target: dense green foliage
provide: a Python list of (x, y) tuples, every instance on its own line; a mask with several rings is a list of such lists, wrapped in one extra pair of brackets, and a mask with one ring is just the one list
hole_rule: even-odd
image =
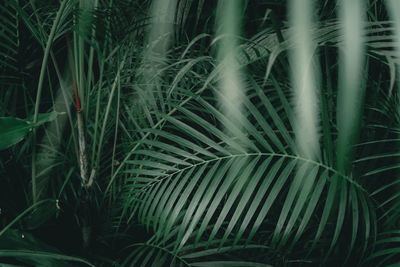
[(0, 266), (345, 266), (398, 266), (400, 259), (400, 142), (399, 75), (400, 51), (400, 2), (375, 0), (268, 1), (200, 0), (65, 0), (55, 1), (33, 0), (3, 0), (0, 9)]

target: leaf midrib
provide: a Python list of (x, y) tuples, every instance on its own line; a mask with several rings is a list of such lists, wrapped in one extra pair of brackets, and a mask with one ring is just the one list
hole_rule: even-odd
[(256, 153), (245, 153), (235, 154), (214, 158), (197, 163), (183, 168), (169, 174), (145, 186), (139, 190), (139, 193), (144, 191), (148, 188), (158, 183), (170, 178), (178, 173), (183, 172), (191, 168), (195, 168), (204, 164), (207, 164), (211, 162), (221, 160), (234, 158), (241, 157), (248, 157), (263, 156), (274, 157), (289, 158), (294, 160), (298, 160), (310, 163), (332, 172), (338, 176), (344, 179), (358, 188), (364, 192), (369, 196), (369, 193), (358, 183), (349, 177), (341, 173), (335, 169), (331, 167), (320, 162), (294, 155), (270, 152), (260, 152)]

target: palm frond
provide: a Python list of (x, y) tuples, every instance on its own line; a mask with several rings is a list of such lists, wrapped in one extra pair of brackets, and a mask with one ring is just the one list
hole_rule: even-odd
[[(195, 95), (190, 105), (197, 107), (192, 109), (181, 106), (176, 106), (177, 113), (173, 116), (160, 114), (166, 122), (160, 130), (151, 129), (143, 130), (147, 137), (138, 141), (124, 171), (128, 176), (124, 188), (125, 213), (131, 216), (138, 216), (139, 221), (155, 234), (155, 239), (158, 245), (165, 244), (173, 231), (177, 232), (174, 238), (174, 251), (179, 252), (189, 241), (197, 243), (205, 241), (209, 244), (217, 239), (219, 246), (224, 246), (229, 238), (233, 238), (234, 244), (244, 240), (252, 243), (261, 229), (268, 229), (270, 242), (277, 248), (296, 246), (300, 238), (309, 233), (312, 224), (318, 224), (318, 230), (314, 232), (314, 243), (320, 242), (321, 235), (334, 235), (331, 247), (337, 244), (339, 234), (345, 226), (341, 224), (334, 230), (327, 226), (333, 215), (339, 222), (350, 216), (353, 220), (352, 239), (360, 238), (366, 243), (373, 229), (364, 226), (372, 224), (368, 193), (350, 177), (344, 175), (324, 163), (299, 156), (294, 148), (293, 134), (290, 124), (280, 118), (288, 118), (283, 109), (277, 110), (271, 103), (260, 87), (253, 81), (247, 89), (241, 121), (245, 127), (245, 132), (238, 136), (230, 137), (222, 131), (222, 123), (228, 122), (232, 128), (237, 126), (217, 109), (211, 101)], [(322, 213), (321, 221), (313, 217), (316, 213)], [(272, 211), (280, 210), (278, 217), (270, 215)], [(359, 233), (358, 227), (367, 229), (363, 234)], [(321, 192), (328, 192), (328, 198), (324, 199)], [(213, 93), (222, 97), (219, 92), (214, 89)], [(335, 198), (340, 198), (340, 204), (336, 204)], [(355, 211), (354, 205), (361, 207)], [(342, 185), (339, 189), (336, 180)], [(367, 221), (357, 220), (361, 217)]]

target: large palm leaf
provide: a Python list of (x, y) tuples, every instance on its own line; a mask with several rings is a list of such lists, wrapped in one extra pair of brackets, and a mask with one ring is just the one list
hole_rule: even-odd
[[(370, 210), (368, 193), (350, 177), (343, 175), (324, 163), (301, 157), (297, 154), (290, 122), (283, 106), (288, 101), (283, 92), (278, 96), (266, 95), (257, 83), (250, 79), (244, 102), (245, 110), (241, 119), (245, 130), (233, 139), (223, 132), (222, 122), (229, 123), (229, 127), (236, 128), (235, 124), (222, 114), (215, 106), (215, 98), (194, 96), (188, 107), (176, 106), (177, 113), (173, 116), (162, 115), (166, 122), (161, 130), (151, 129), (143, 130), (147, 137), (137, 142), (138, 147), (127, 161), (125, 172), (129, 174), (125, 185), (124, 194), (125, 212), (134, 216), (155, 233), (154, 242), (159, 245), (164, 244), (174, 235), (173, 251), (178, 252), (189, 242), (196, 244), (205, 240), (210, 246), (217, 239), (217, 246), (232, 245), (245, 241), (256, 241), (255, 235), (262, 229), (269, 231), (268, 239), (277, 248), (295, 247), (297, 243), (305, 234), (310, 235), (310, 225), (317, 224), (319, 230), (307, 237), (317, 243), (322, 237), (333, 233), (328, 225), (328, 221), (340, 223), (349, 212), (352, 222), (352, 243), (358, 237), (367, 242), (372, 230), (368, 225), (373, 224)], [(334, 238), (330, 245), (335, 246), (339, 234), (344, 226), (340, 225), (334, 232)], [(317, 212), (322, 216), (321, 220), (314, 217)], [(218, 94), (217, 90), (211, 90), (210, 94)], [(359, 227), (366, 229), (360, 233)], [(274, 104), (268, 99), (275, 99)], [(290, 104), (286, 108), (291, 111)], [(328, 193), (327, 199), (323, 193)]]

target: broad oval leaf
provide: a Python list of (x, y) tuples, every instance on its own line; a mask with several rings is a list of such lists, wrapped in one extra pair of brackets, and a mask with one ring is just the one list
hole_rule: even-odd
[(37, 122), (34, 124), (29, 120), (25, 120), (13, 117), (0, 117), (0, 150), (6, 149), (18, 143), (23, 140), (28, 133), (35, 127), (37, 127), (47, 122), (52, 121), (57, 117), (58, 113), (53, 111), (54, 112), (39, 114)]

